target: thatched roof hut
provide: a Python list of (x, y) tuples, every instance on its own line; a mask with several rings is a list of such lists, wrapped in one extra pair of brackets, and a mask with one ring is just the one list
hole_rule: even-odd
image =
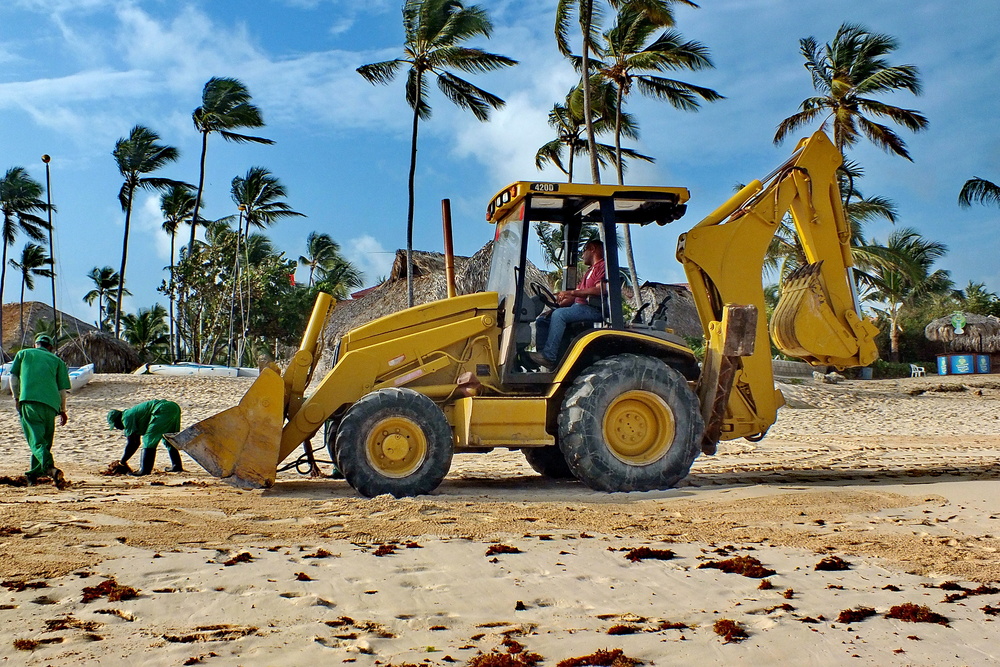
[(956, 334), (951, 315), (933, 320), (925, 328), (925, 336), (928, 340), (943, 343), (948, 352), (989, 354), (1000, 353), (1000, 319), (994, 316), (986, 316), (968, 313), (963, 313), (966, 323), (961, 334)]
[[(14, 347), (32, 346), (34, 333), (39, 322), (45, 320), (52, 321), (52, 309), (50, 305), (34, 301), (24, 302), (23, 318), (24, 326), (22, 331), (21, 324), (21, 308), (20, 303), (10, 303), (2, 305), (2, 348), (9, 353)], [(58, 317), (62, 320), (65, 333), (73, 336), (96, 330), (94, 326), (57, 310)]]
[[(363, 292), (359, 298), (338, 303), (331, 314), (324, 333), (324, 342), (330, 347), (340, 337), (351, 330), (383, 316), (402, 310), (407, 307), (406, 258), (405, 250), (398, 250), (389, 278), (382, 284)], [(417, 305), (447, 298), (444, 254), (433, 252), (413, 251), (413, 262), (414, 301)], [(484, 290), (492, 258), (492, 240), (471, 257), (455, 256), (456, 289), (460, 295)], [(547, 282), (546, 274), (529, 262), (527, 277), (529, 281)]]
[(142, 365), (142, 360), (132, 346), (110, 334), (92, 330), (63, 344), (55, 353), (70, 366), (79, 366), (94, 363), (96, 373), (130, 373)]
[[(704, 333), (692, 294), (687, 284), (666, 284), (647, 281), (640, 286), (640, 292), (643, 303), (651, 304), (643, 313), (643, 317), (646, 321), (665, 298), (670, 297), (666, 304), (664, 319), (669, 327), (678, 335), (689, 337), (702, 337)], [(622, 294), (625, 299), (631, 300), (632, 293), (630, 287), (625, 287)]]

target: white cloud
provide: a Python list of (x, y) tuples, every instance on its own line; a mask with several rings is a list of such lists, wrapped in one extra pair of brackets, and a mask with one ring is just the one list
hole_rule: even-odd
[(360, 237), (350, 239), (344, 246), (344, 256), (364, 273), (365, 285), (370, 286), (376, 284), (377, 279), (389, 276), (395, 257), (395, 252), (386, 250), (384, 246), (372, 236), (365, 235)]
[[(147, 261), (144, 266), (144, 270), (158, 270), (163, 266), (170, 265), (170, 236), (162, 230), (163, 217), (160, 207), (160, 195), (147, 193), (141, 198), (138, 206), (134, 206), (132, 215), (133, 233), (138, 232), (147, 237), (151, 242), (156, 254), (156, 262)], [(178, 237), (180, 243), (184, 243), (184, 235), (179, 232)]]

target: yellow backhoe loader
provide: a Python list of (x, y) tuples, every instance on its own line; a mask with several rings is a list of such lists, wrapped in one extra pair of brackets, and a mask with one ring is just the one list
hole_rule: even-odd
[(525, 279), (533, 223), (559, 224), (563, 234), (563, 289), (575, 286), (581, 233), (596, 225), (606, 239), (616, 239), (617, 225), (667, 224), (683, 216), (690, 193), (684, 188), (516, 182), (500, 191), (488, 205), (487, 220), (496, 226), (492, 260), (485, 292), (454, 296), (452, 275), (448, 298), (392, 314), (350, 331), (335, 345), (332, 368), (309, 396), (304, 396), (316, 361), (316, 346), (332, 301), (320, 295), (298, 351), (282, 374), (266, 368), (238, 405), (168, 438), (213, 474), (244, 488), (272, 486), (279, 463), (326, 426), (328, 449), (348, 482), (365, 497), (388, 493), (398, 497), (431, 493), (448, 473), (454, 452), (521, 449), (533, 468), (544, 475), (576, 478), (593, 489), (612, 491), (665, 489), (684, 479), (699, 453), (714, 453), (718, 440), (762, 438), (784, 401), (773, 380), (762, 281), (764, 254), (783, 217), (790, 212), (808, 262), (784, 281), (769, 333), (781, 351), (818, 365), (865, 366), (876, 360), (875, 326), (860, 317), (853, 281), (850, 231), (843, 211), (837, 176), (842, 156), (821, 131), (799, 144), (790, 159), (762, 181), (754, 181), (678, 239), (677, 258), (684, 266), (707, 339), (703, 364), (663, 319), (663, 304), (646, 320), (644, 311), (624, 321), (616, 243), (606, 243), (606, 284), (601, 301), (602, 321), (568, 333), (564, 352), (552, 370), (531, 363), (532, 324), (545, 307), (558, 305), (545, 285)]

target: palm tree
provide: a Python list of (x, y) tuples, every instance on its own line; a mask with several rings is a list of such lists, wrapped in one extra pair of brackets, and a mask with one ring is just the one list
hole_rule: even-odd
[(861, 283), (869, 289), (866, 298), (883, 303), (885, 309), (877, 309), (888, 321), (890, 328), (890, 355), (892, 361), (899, 361), (899, 345), (901, 332), (900, 315), (903, 308), (914, 303), (923, 296), (954, 291), (948, 270), (932, 270), (933, 263), (947, 253), (947, 247), (943, 243), (927, 240), (912, 228), (900, 228), (891, 233), (885, 245), (871, 244), (868, 249), (873, 256), (882, 256), (886, 262), (875, 266), (862, 277)]
[(402, 11), (405, 36), (404, 57), (362, 66), (357, 69), (359, 74), (372, 84), (388, 84), (403, 67), (407, 67), (406, 100), (413, 110), (408, 187), (407, 236), (406, 246), (408, 307), (414, 304), (412, 269), (412, 243), (415, 194), (414, 187), (419, 119), (430, 119), (432, 111), (428, 101), (428, 77), (435, 76), (439, 88), (451, 102), (464, 109), (469, 109), (480, 122), (488, 120), (491, 108), (498, 109), (504, 106), (504, 100), (447, 71), (452, 68), (468, 73), (481, 73), (516, 65), (516, 60), (476, 48), (460, 46), (464, 41), (479, 35), (489, 38), (492, 32), (492, 24), (485, 10), (477, 5), (467, 7), (459, 0), (405, 0)]
[[(653, 74), (683, 69), (694, 71), (714, 67), (707, 48), (699, 42), (687, 41), (676, 31), (664, 31), (651, 42), (647, 44), (661, 26), (631, 5), (624, 5), (618, 13), (615, 25), (603, 34), (604, 40), (601, 50), (603, 60), (594, 63), (599, 75), (613, 84), (616, 91), (615, 105), (615, 149), (618, 184), (625, 185), (621, 143), (622, 133), (622, 112), (625, 98), (631, 93), (633, 85), (644, 95), (665, 101), (675, 108), (687, 111), (697, 111), (700, 107), (699, 99), (711, 102), (723, 99), (722, 95), (711, 89)], [(638, 281), (629, 225), (624, 225), (624, 244), (628, 268), (632, 283), (638, 286)], [(641, 296), (637, 288), (634, 292), (634, 306), (641, 307)]]
[[(11, 167), (0, 181), (0, 211), (3, 215), (2, 240), (2, 259), (0, 259), (0, 304), (3, 304), (3, 289), (6, 273), (8, 250), (14, 244), (19, 230), (33, 240), (40, 241), (45, 240), (45, 231), (49, 228), (46, 220), (35, 214), (48, 211), (48, 205), (40, 197), (43, 190), (41, 184), (29, 176), (23, 167)], [(2, 322), (0, 322), (0, 341), (2, 341)], [(0, 347), (0, 359), (4, 355)]]
[(171, 187), (161, 194), (160, 208), (164, 218), (162, 228), (170, 237), (170, 277), (168, 286), (169, 296), (169, 324), (170, 352), (171, 362), (175, 361), (179, 351), (179, 336), (175, 336), (175, 321), (174, 308), (175, 300), (174, 287), (175, 245), (177, 233), (181, 226), (189, 223), (193, 225), (195, 197), (191, 187), (186, 184), (178, 184)]
[[(304, 214), (294, 211), (289, 204), (281, 200), (287, 196), (287, 191), (278, 178), (268, 170), (262, 167), (251, 167), (245, 176), (236, 176), (231, 183), (231, 198), (241, 210), (246, 226), (247, 235), (251, 226), (263, 229), (286, 217), (305, 217)], [(231, 221), (239, 216), (230, 216), (222, 220)]]
[(317, 281), (315, 286), (317, 290), (326, 292), (338, 300), (347, 299), (351, 291), (362, 287), (364, 283), (363, 273), (353, 264), (343, 257), (339, 257), (326, 266), (320, 266), (317, 270)]
[(773, 142), (779, 143), (791, 132), (818, 119), (822, 121), (822, 127), (832, 124), (834, 144), (842, 151), (856, 144), (862, 134), (879, 148), (910, 160), (905, 143), (892, 128), (874, 121), (869, 116), (884, 118), (915, 132), (925, 129), (929, 122), (919, 111), (893, 106), (877, 100), (873, 96), (907, 90), (917, 96), (922, 92), (918, 69), (915, 65), (889, 65), (884, 57), (898, 48), (898, 42), (889, 35), (873, 33), (858, 24), (844, 23), (840, 27), (832, 43), (820, 46), (812, 36), (800, 40), (800, 50), (805, 59), (805, 67), (811, 74), (813, 86), (820, 95), (808, 98), (801, 103), (799, 112), (783, 120), (777, 129)]
[(169, 342), (167, 325), (165, 321), (168, 312), (158, 303), (149, 308), (140, 308), (137, 314), (125, 314), (122, 319), (124, 323), (123, 338), (136, 350), (143, 361), (148, 362), (157, 360), (163, 356), (164, 348)]
[(119, 272), (119, 280), (114, 332), (115, 336), (119, 336), (121, 307), (126, 274), (126, 268), (131, 217), (135, 189), (155, 189), (160, 190), (184, 184), (178, 181), (164, 178), (142, 176), (157, 170), (179, 158), (179, 152), (176, 148), (158, 143), (161, 139), (157, 133), (141, 125), (136, 125), (130, 132), (129, 137), (117, 140), (113, 154), (119, 171), (124, 180), (118, 196), (121, 207), (125, 214), (121, 265)]
[(969, 207), (974, 203), (985, 204), (994, 204), (1000, 206), (1000, 187), (992, 182), (987, 180), (976, 177), (968, 180), (964, 185), (959, 195), (959, 205), (963, 207)]
[(273, 141), (265, 138), (235, 133), (233, 129), (264, 127), (264, 122), (259, 108), (251, 103), (251, 96), (245, 85), (235, 78), (213, 77), (203, 86), (202, 105), (193, 112), (192, 117), (195, 127), (202, 135), (202, 144), (199, 179), (191, 221), (190, 245), (194, 244), (197, 225), (202, 223), (199, 214), (203, 195), (208, 138), (211, 133), (218, 132), (227, 142), (246, 143), (273, 144)]
[(342, 259), (340, 252), (340, 245), (333, 240), (328, 234), (315, 232), (309, 232), (306, 241), (307, 248), (305, 255), (301, 255), (298, 259), (300, 265), (309, 267), (308, 287), (312, 287), (314, 283), (314, 274), (317, 269), (332, 268), (338, 260)]
[(54, 276), (52, 269), (44, 267), (53, 265), (53, 260), (46, 253), (42, 246), (32, 243), (28, 243), (23, 247), (20, 260), (10, 259), (9, 264), (13, 270), (21, 271), (20, 310), (20, 328), (23, 346), (25, 333), (23, 312), (25, 289), (34, 290), (34, 276), (50, 278)]
[[(590, 53), (597, 49), (597, 40), (602, 12), (602, 5), (595, 5), (594, 0), (559, 0), (556, 10), (555, 33), (558, 48), (565, 57), (572, 57), (572, 51), (569, 44), (569, 28), (573, 11), (578, 15), (582, 39), (582, 48), (579, 68), (582, 74), (583, 101), (584, 117), (593, 184), (601, 183), (596, 144), (596, 132), (592, 119), (593, 111), (591, 89), (592, 84), (591, 75)], [(640, 12), (657, 25), (665, 27), (674, 25), (674, 18), (671, 5), (677, 3), (695, 7), (699, 6), (690, 0), (609, 0), (610, 6), (616, 10), (627, 4)]]
[[(117, 309), (117, 302), (114, 297), (120, 285), (120, 276), (110, 265), (102, 268), (95, 267), (87, 274), (96, 287), (83, 296), (83, 301), (90, 305), (96, 300), (99, 306), (98, 327), (102, 331), (109, 327), (106, 320), (110, 320), (112, 311)], [(125, 289), (121, 293), (131, 296), (129, 290)]]
[[(568, 92), (565, 103), (556, 103), (549, 113), (548, 124), (556, 130), (556, 137), (539, 148), (535, 157), (536, 168), (541, 169), (551, 163), (566, 175), (569, 183), (574, 181), (575, 156), (588, 153), (588, 146), (585, 136), (585, 123), (583, 115), (582, 88), (579, 86)], [(614, 99), (615, 93), (613, 86), (605, 82), (592, 85), (597, 91), (596, 99), (601, 110), (593, 120), (594, 131), (599, 135), (612, 131), (614, 127), (613, 114), (606, 111), (614, 106), (607, 103)], [(601, 167), (617, 160), (615, 146), (596, 142), (597, 158)], [(621, 122), (621, 135), (631, 139), (638, 139), (638, 129), (631, 114), (623, 112)], [(655, 159), (631, 149), (626, 148), (621, 150), (623, 169), (625, 165), (625, 158), (640, 159), (652, 163)]]

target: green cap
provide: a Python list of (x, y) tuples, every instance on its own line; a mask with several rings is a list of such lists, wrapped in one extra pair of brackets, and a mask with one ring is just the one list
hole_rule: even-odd
[(124, 425), (122, 420), (123, 414), (122, 410), (112, 409), (107, 414), (106, 418), (110, 428), (113, 429), (123, 429)]
[(51, 336), (45, 333), (41, 333), (36, 336), (34, 340), (36, 345), (40, 343), (50, 346), (54, 344)]

